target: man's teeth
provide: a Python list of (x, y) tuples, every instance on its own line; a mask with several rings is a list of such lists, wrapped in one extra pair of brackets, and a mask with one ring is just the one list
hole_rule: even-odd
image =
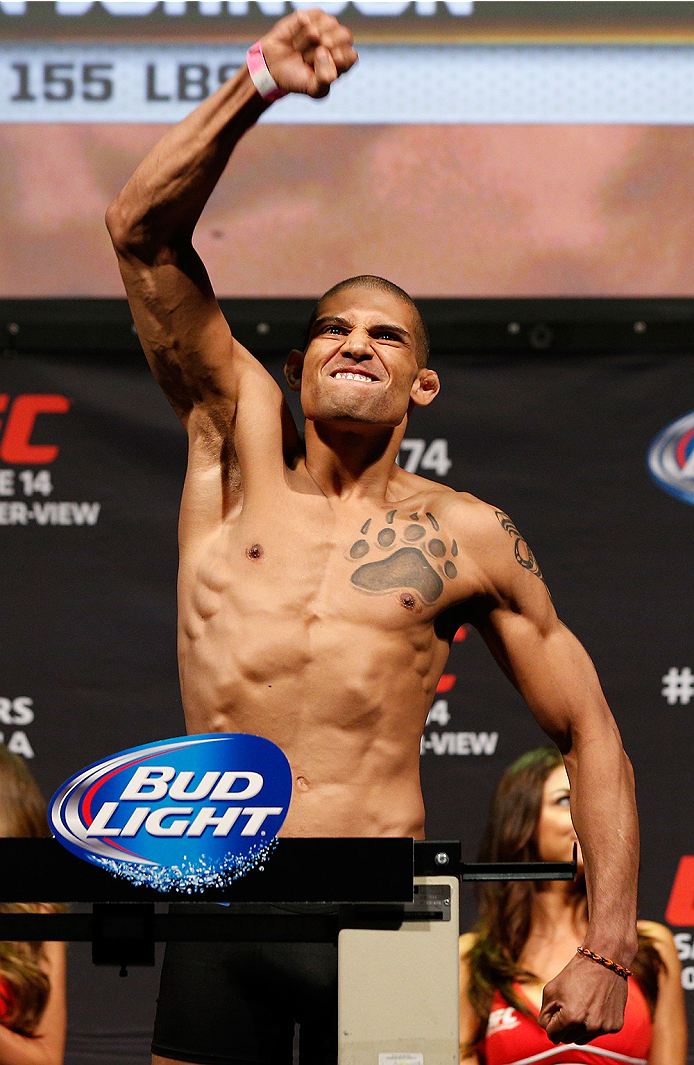
[(345, 372), (338, 372), (334, 375), (336, 379), (347, 379), (370, 382), (374, 379), (366, 375), (357, 373), (344, 371)]

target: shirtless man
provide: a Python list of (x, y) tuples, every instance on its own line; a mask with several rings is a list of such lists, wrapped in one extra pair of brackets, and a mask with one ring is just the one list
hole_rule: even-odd
[[(456, 628), (466, 620), (478, 628), (503, 670), (521, 691), (539, 723), (564, 753), (572, 787), (572, 812), (587, 866), (591, 922), (584, 945), (627, 966), (635, 951), (635, 894), (638, 843), (631, 769), (590, 660), (576, 640), (558, 620), (534, 557), (508, 517), (481, 501), (401, 470), (394, 462), (413, 410), (432, 402), (440, 389), (436, 373), (427, 368), (427, 335), (417, 309), (405, 293), (379, 278), (354, 278), (330, 290), (317, 304), (304, 352), (292, 351), (285, 371), (290, 388), (300, 392), (306, 423), (304, 450), (280, 389), (258, 361), (232, 337), (191, 240), (197, 220), (238, 141), (267, 107), (244, 68), (155, 146), (110, 209), (107, 218), (137, 328), (153, 371), (188, 432), (190, 451), (180, 519), (179, 638), (181, 687), (189, 731), (253, 732), (281, 746), (293, 768), (294, 792), (284, 834), (324, 836), (424, 836), (424, 815), (418, 771), (420, 737)], [(160, 1061), (285, 1061), (287, 1042), (259, 1046), (241, 1033), (239, 987), (213, 1005), (221, 973), (204, 980), (178, 956), (179, 992), (171, 990), (172, 962), (160, 1001), (174, 999), (179, 1036), (158, 1019), (154, 1045)], [(320, 97), (355, 61), (351, 35), (331, 16), (314, 10), (283, 18), (261, 41), (268, 70), (281, 89)], [(554, 1041), (583, 1041), (621, 1026), (627, 982), (593, 960), (577, 955), (546, 989), (541, 1019)], [(266, 1015), (254, 1025), (264, 1030), (281, 1006), (277, 983), (265, 985)], [(234, 1036), (211, 1036), (206, 1010), (228, 1013)], [(335, 1056), (326, 1043), (309, 1058), (324, 1065)]]

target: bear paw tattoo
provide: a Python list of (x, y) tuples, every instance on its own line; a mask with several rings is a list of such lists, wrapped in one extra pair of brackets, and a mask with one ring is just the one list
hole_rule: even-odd
[(393, 510), (386, 515), (384, 526), (371, 539), (366, 538), (372, 523), (371, 518), (361, 527), (362, 538), (355, 541), (349, 550), (349, 558), (356, 561), (371, 555), (372, 559), (359, 566), (351, 575), (351, 583), (362, 591), (379, 594), (405, 589), (414, 589), (428, 605), (434, 603), (443, 593), (445, 580), (454, 580), (458, 570), (452, 559), (458, 555), (458, 546), (453, 540), (449, 550), (438, 535), (440, 528), (434, 516), (427, 511), (423, 523), (417, 513), (410, 514), (406, 520), (400, 519), (394, 524), (397, 512)]

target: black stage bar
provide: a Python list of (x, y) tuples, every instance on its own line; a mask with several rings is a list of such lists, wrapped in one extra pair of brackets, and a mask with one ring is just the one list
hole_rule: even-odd
[(461, 841), (415, 841), (409, 838), (282, 838), (277, 841), (262, 870), (252, 871), (224, 888), (207, 888), (198, 892), (160, 892), (152, 888), (135, 886), (72, 854), (54, 839), (0, 839), (0, 902), (148, 902), (167, 901), (265, 903), (408, 903), (413, 899), (413, 875), (457, 875), (462, 881), (574, 879), (576, 863), (461, 863)]
[(155, 902), (160, 901), (289, 903), (294, 902), (362, 903), (375, 901), (401, 903), (412, 901), (414, 862), (413, 840), (406, 838), (285, 838), (278, 840), (262, 871), (256, 869), (223, 888), (206, 888), (193, 894), (135, 886), (74, 855), (54, 839), (0, 839), (0, 902)]
[[(94, 964), (119, 966), (121, 975), (127, 975), (127, 965), (154, 965), (156, 942), (172, 941), (185, 942), (336, 942), (341, 927), (400, 928), (403, 922), (451, 920), (451, 894), (449, 886), (414, 884), (414, 877), (440, 874), (467, 880), (574, 879), (577, 861), (566, 863), (461, 863), (461, 841), (417, 841), (407, 838), (288, 838), (278, 840), (262, 871), (256, 869), (223, 889), (209, 888), (193, 894), (138, 888), (73, 855), (54, 839), (0, 839), (0, 902), (55, 902), (92, 903), (92, 913), (0, 913), (0, 941), (91, 941)], [(155, 912), (155, 902), (178, 902), (167, 914)], [(224, 902), (226, 909), (204, 904)]]

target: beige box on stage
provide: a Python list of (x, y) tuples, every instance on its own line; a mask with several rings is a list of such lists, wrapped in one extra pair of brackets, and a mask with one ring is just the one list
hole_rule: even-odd
[(338, 1016), (339, 1065), (457, 1065), (459, 1058), (459, 959), (458, 936), (459, 883), (456, 877), (423, 876), (414, 879), (420, 894), (435, 889), (447, 911), (446, 919), (404, 920), (399, 928), (342, 928), (338, 940), (339, 994)]

